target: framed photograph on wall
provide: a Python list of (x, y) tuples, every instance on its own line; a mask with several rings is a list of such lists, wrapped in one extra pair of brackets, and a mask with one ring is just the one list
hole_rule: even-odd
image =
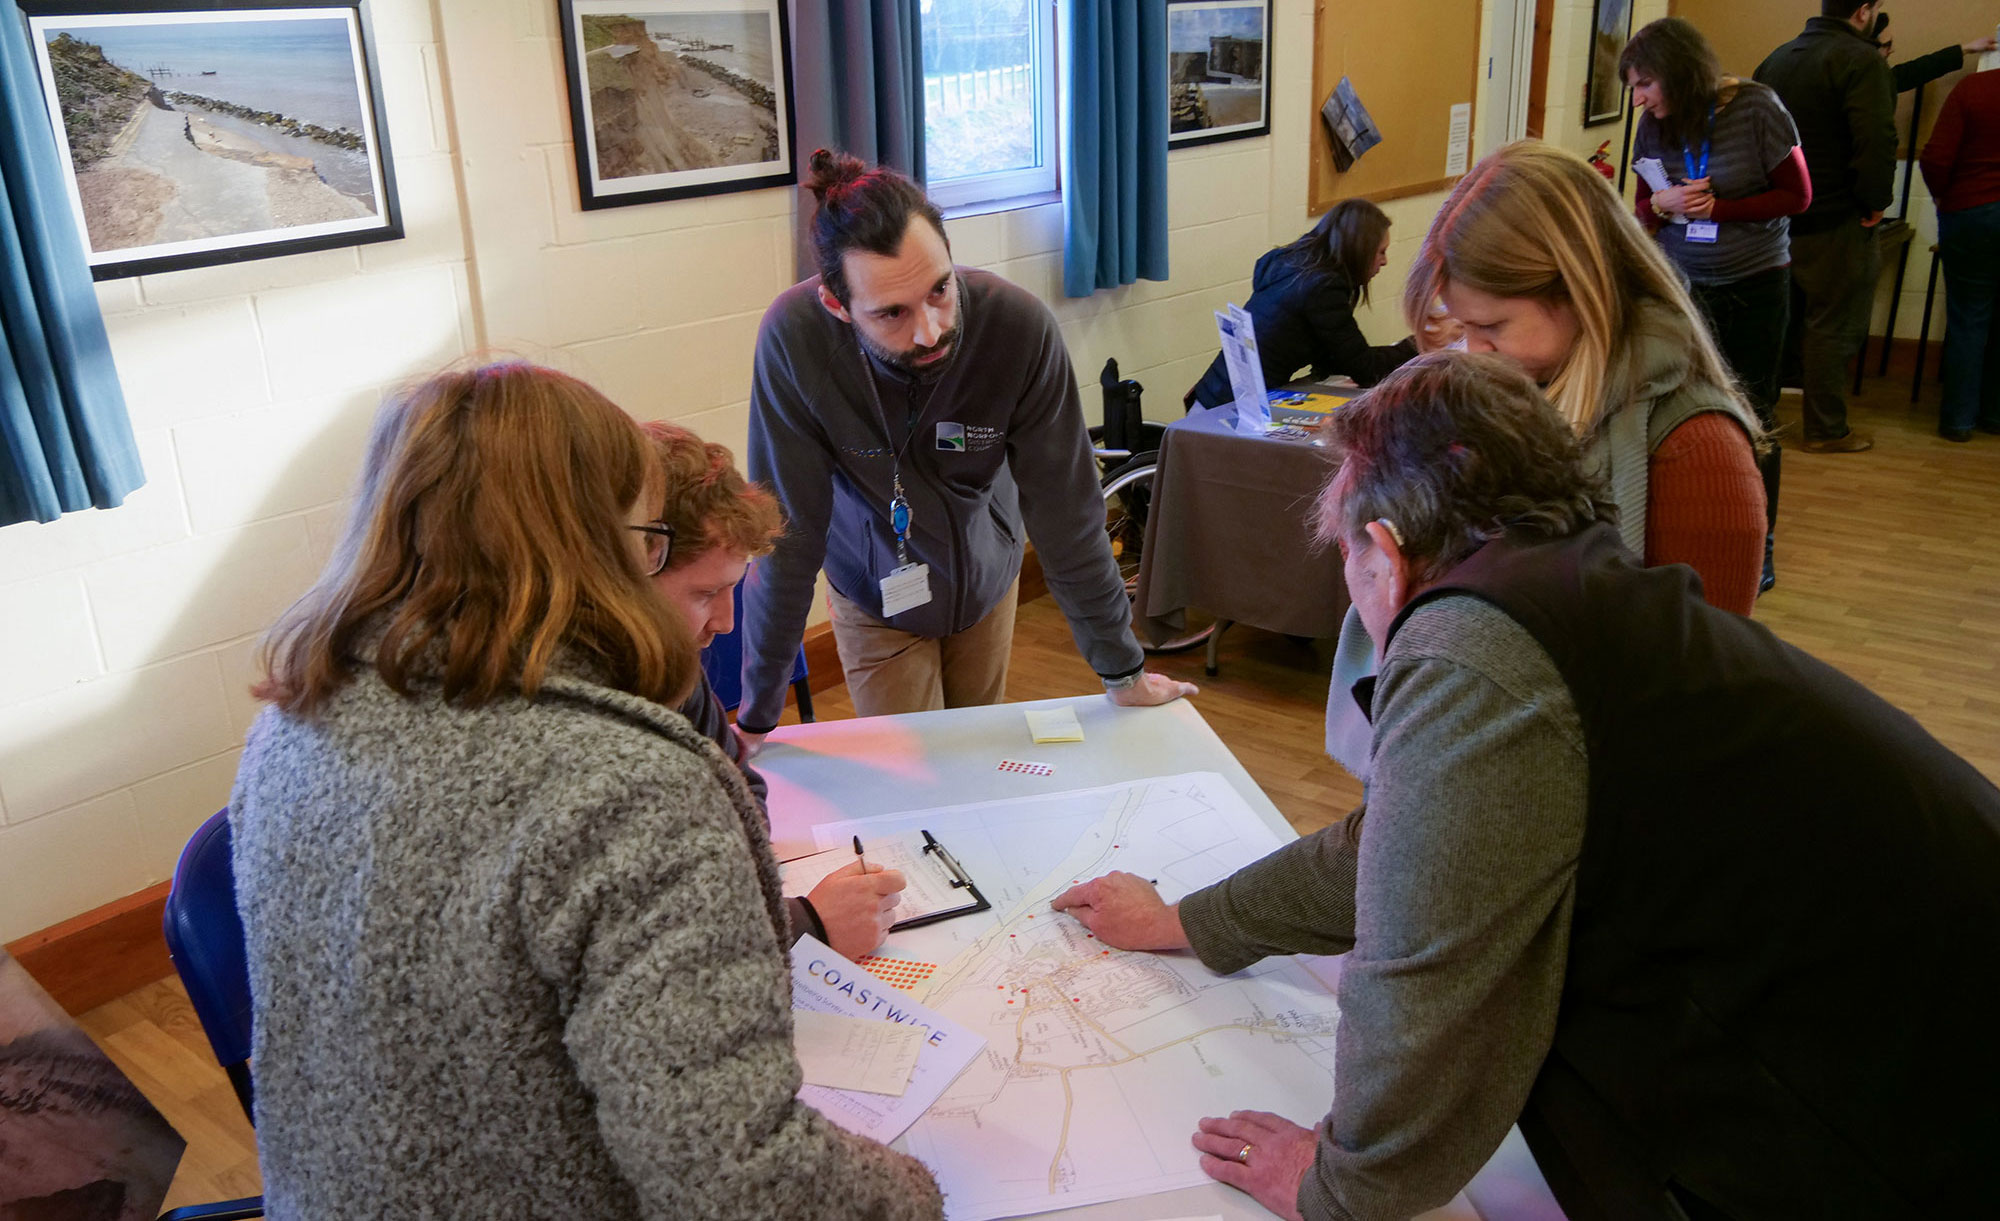
[(792, 155), (792, 117), (787, 0), (561, 0), (566, 71), (581, 207), (594, 209), (793, 184), (798, 179)]
[(1265, 135), (1269, 133), (1271, 55), (1270, 50), (1271, 10), (1269, 0), (1169, 0), (1167, 7), (1170, 109), (1169, 146), (1177, 148)]
[(93, 277), (101, 280), (388, 240), (403, 236), (366, 1), (300, 3), (272, 0), (252, 6), (165, 0), (86, 3), (20, 0)]
[(1617, 65), (1632, 32), (1633, 0), (1595, 0), (1591, 52), (1587, 65), (1584, 127), (1595, 126), (1616, 121), (1623, 117), (1626, 85), (1619, 75)]

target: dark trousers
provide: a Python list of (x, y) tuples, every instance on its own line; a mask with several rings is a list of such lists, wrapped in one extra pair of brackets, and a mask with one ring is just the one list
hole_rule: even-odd
[(1824, 232), (1791, 235), (1792, 276), (1804, 299), (1801, 360), (1804, 395), (1803, 430), (1806, 441), (1832, 440), (1848, 434), (1846, 392), (1849, 362), (1857, 356), (1865, 336), (1879, 270), (1879, 258), (1873, 228), (1864, 228), (1855, 216)]
[[(1779, 374), (1791, 303), (1791, 279), (1789, 267), (1780, 266), (1721, 285), (1690, 284), (1690, 293), (1723, 357), (1767, 432), (1775, 432), (1775, 405), (1779, 395)], [(1773, 436), (1770, 451), (1758, 458), (1767, 500), (1767, 533), (1774, 531), (1777, 517), (1781, 453)]]
[(1965, 430), (1977, 426), (2000, 432), (2000, 341), (2000, 327), (1996, 327), (1996, 281), (2000, 279), (2000, 201), (1939, 215), (1939, 247), (1946, 284), (1946, 329), (1943, 358), (1944, 368), (1940, 429)]

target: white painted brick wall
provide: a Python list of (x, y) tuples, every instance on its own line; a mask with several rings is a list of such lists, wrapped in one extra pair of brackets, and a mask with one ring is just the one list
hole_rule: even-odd
[[(795, 189), (776, 189), (582, 213), (578, 207), (555, 7), (536, 0), (377, 1), (374, 12), (408, 236), (401, 241), (99, 285), (150, 482), (122, 508), (0, 530), (0, 940), (12, 939), (166, 877), (181, 838), (225, 799), (243, 734), (258, 707), (248, 696), (262, 626), (317, 573), (334, 541), (371, 412), (385, 389), (477, 348), (506, 350), (589, 377), (639, 417), (676, 418), (742, 453), (754, 328), (769, 299), (790, 280)], [(1098, 369), (1107, 355), (1146, 384), (1148, 413), (1167, 420), (1215, 351), (1212, 311), (1246, 295), (1255, 257), (1306, 228), (1306, 167), (1315, 106), (1305, 57), (1279, 56), (1270, 137), (1176, 152), (1170, 162), (1173, 277), (1071, 300), (1060, 297), (1061, 206), (1048, 205), (950, 223), (959, 259), (998, 270), (1050, 302), (1062, 323), (1091, 415)], [(1395, 201), (1391, 261), (1362, 323), (1376, 343), (1400, 338), (1399, 277), (1441, 196)], [(1551, 115), (1580, 87), (1588, 2), (1567, 0), (1559, 10)], [(1276, 0), (1275, 40), (1308, 46), (1314, 11), (1308, 0)]]
[(464, 353), (478, 332), (465, 287), (466, 236), (429, 5), (422, 0), (387, 0), (374, 8), (407, 234), (399, 242), (107, 282), (97, 289), (149, 482), (119, 507), (0, 529), (0, 941), (11, 940), (167, 878), (187, 833), (226, 801), (244, 733), (257, 708), (249, 696), (257, 637), (324, 565), (381, 391)]

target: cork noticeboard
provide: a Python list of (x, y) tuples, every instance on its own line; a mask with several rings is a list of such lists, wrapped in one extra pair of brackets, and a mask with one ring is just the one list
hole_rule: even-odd
[[(1445, 189), (1457, 180), (1445, 172), (1452, 105), (1473, 103), (1478, 73), (1481, 14), (1479, 0), (1318, 0), (1315, 11), (1309, 209), (1316, 216), (1342, 199), (1359, 197), (1380, 201)], [(1346, 75), (1382, 136), (1382, 142), (1357, 159), (1345, 174), (1336, 171), (1330, 136), (1317, 110)]]

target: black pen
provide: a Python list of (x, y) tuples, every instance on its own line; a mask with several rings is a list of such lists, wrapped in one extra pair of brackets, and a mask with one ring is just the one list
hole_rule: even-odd
[(860, 864), (863, 873), (869, 872), (863, 853), (863, 849), (858, 834), (852, 836), (852, 841), (856, 857)]

